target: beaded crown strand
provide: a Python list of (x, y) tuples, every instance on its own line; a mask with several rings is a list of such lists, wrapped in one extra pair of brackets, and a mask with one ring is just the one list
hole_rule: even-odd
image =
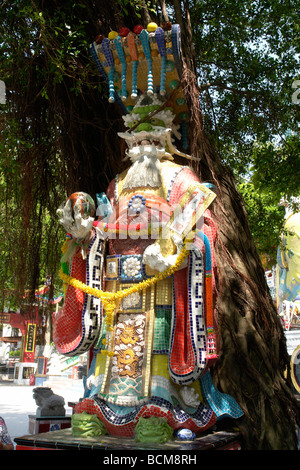
[(115, 70), (114, 63), (114, 59), (110, 49), (110, 43), (109, 39), (105, 38), (104, 38), (102, 42), (102, 49), (108, 65), (110, 69), (108, 76), (109, 82), (109, 102), (113, 102), (115, 101), (114, 96), (114, 76)]

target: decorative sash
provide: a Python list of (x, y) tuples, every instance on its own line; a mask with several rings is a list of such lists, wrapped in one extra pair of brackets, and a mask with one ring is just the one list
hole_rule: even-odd
[(169, 360), (169, 372), (172, 379), (175, 383), (183, 385), (194, 382), (205, 368), (207, 363), (206, 356), (206, 337), (204, 299), (204, 263), (202, 251), (194, 247), (189, 253), (189, 260), (188, 273), (184, 270), (178, 271), (174, 274), (172, 320)]
[[(65, 302), (62, 308), (54, 317), (54, 340), (57, 350), (62, 354), (69, 356), (73, 356), (84, 353), (90, 349), (98, 338), (100, 330), (102, 313), (102, 304), (101, 299), (83, 292), (74, 286), (68, 285), (66, 292)], [(79, 280), (89, 286), (96, 289), (101, 289), (102, 285), (102, 276), (104, 257), (104, 243), (96, 230), (87, 252), (86, 260), (83, 260), (81, 255), (77, 256), (75, 253), (70, 261), (70, 268), (71, 276)], [(67, 264), (65, 262), (62, 269), (66, 271)], [(67, 245), (72, 243), (74, 240), (68, 240)]]

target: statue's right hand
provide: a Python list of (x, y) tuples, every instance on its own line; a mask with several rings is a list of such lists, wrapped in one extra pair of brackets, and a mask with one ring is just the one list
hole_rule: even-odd
[(57, 211), (58, 217), (61, 224), (72, 237), (80, 239), (86, 238), (90, 233), (93, 226), (94, 217), (88, 216), (82, 214), (80, 198), (76, 200), (75, 204), (72, 204), (72, 202), (69, 198), (65, 203), (61, 205)]

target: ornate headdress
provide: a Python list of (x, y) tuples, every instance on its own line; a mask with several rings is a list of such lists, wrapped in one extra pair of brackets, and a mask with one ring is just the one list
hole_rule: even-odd
[[(120, 32), (111, 31), (107, 38), (100, 34), (95, 39), (90, 47), (92, 55), (101, 74), (108, 83), (109, 91), (109, 102), (118, 102), (124, 114), (130, 114), (136, 105), (140, 95), (146, 93), (150, 98), (155, 96), (164, 98), (166, 110), (171, 107), (176, 127), (180, 127), (183, 148), (188, 149), (188, 132), (189, 112), (180, 83), (182, 70), (180, 36), (180, 25), (172, 25), (168, 22), (159, 27), (154, 23), (149, 23), (146, 29), (139, 25), (134, 28), (133, 33), (126, 27), (121, 28)], [(156, 109), (152, 109), (150, 104), (147, 111), (150, 115)]]

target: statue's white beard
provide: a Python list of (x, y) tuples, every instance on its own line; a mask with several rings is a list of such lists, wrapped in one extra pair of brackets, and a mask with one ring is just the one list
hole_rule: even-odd
[(129, 150), (128, 154), (132, 151), (136, 150), (135, 155), (129, 156), (133, 162), (132, 166), (128, 170), (124, 185), (124, 189), (132, 189), (138, 187), (143, 187), (147, 186), (152, 187), (160, 187), (162, 183), (160, 172), (161, 168), (160, 158), (152, 151), (151, 153), (146, 147), (156, 147), (151, 145), (145, 145), (139, 147), (135, 147)]
[(160, 160), (162, 157), (166, 155), (166, 151), (164, 147), (160, 147), (152, 143), (147, 143), (145, 144), (141, 143), (140, 145), (136, 145), (132, 147), (129, 147), (126, 151), (126, 155), (133, 163), (138, 160), (142, 158), (141, 157), (145, 156), (154, 157)]

